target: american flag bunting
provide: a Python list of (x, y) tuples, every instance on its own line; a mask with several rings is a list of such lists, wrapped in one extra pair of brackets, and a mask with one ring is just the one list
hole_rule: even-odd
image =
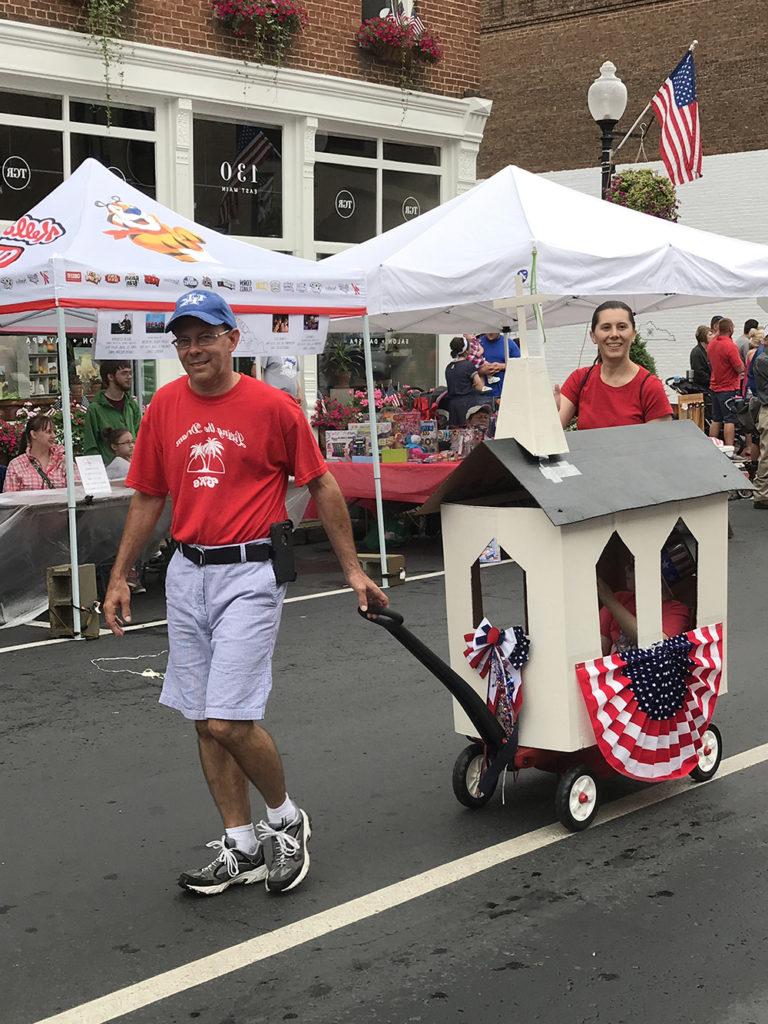
[(687, 776), (697, 764), (703, 736), (712, 718), (721, 683), (723, 663), (723, 625), (717, 624), (699, 628), (664, 641), (646, 650), (626, 651), (576, 665), (576, 674), (590, 717), (598, 747), (608, 764), (621, 774), (643, 781), (657, 781)]

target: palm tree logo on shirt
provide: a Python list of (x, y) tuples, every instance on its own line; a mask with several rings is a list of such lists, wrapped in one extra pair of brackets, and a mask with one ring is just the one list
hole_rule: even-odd
[(202, 474), (225, 474), (225, 468), (221, 455), (224, 447), (221, 441), (213, 437), (204, 442), (193, 444), (190, 450), (190, 456), (187, 468), (187, 473)]

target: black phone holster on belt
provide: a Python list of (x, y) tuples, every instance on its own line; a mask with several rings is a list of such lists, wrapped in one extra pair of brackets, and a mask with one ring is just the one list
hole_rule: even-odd
[(293, 545), (293, 524), (291, 520), (272, 524), (270, 528), (270, 539), (272, 550), (272, 559), (276, 582), (280, 585), (295, 581), (297, 577)]

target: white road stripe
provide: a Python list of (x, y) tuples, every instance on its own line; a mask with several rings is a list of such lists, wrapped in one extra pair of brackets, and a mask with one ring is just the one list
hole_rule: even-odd
[[(558, 825), (550, 825), (445, 864), (320, 913), (134, 984), (40, 1021), (35, 1024), (104, 1024), (124, 1015), (332, 933), (525, 855), (576, 836)], [(597, 828), (644, 808), (697, 789), (689, 780), (658, 784), (607, 806), (592, 827)], [(768, 743), (723, 760), (718, 774), (709, 786), (735, 773), (768, 761)]]
[[(29, 649), (54, 644), (74, 642), (72, 638), (58, 638), (31, 642), (5, 647), (0, 647), (0, 654)], [(345, 586), (344, 588), (287, 598), (285, 600), (285, 604), (305, 601), (351, 593), (351, 588)], [(125, 632), (135, 631), (167, 625), (167, 620), (163, 619), (130, 625), (125, 627)], [(436, 571), (429, 573), (421, 574), (408, 577), (406, 582), (412, 582), (444, 576), (444, 571)], [(22, 624), (17, 628), (24, 628), (28, 626), (36, 626), (48, 628), (48, 623), (30, 622)], [(100, 629), (100, 635), (110, 635), (110, 629)]]

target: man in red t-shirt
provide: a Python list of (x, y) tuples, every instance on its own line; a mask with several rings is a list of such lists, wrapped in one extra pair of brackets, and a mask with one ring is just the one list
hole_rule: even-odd
[[(214, 895), (234, 884), (248, 884), (265, 879), (268, 892), (287, 892), (303, 881), (309, 866), (310, 819), (286, 793), (282, 761), (271, 736), (260, 724), (271, 687), (271, 663), (290, 566), (285, 569), (282, 556), (290, 546), (290, 526), (286, 521), (285, 498), (289, 474), (298, 485), (307, 485), (348, 582), (362, 608), (389, 603), (383, 592), (364, 574), (357, 559), (346, 505), (300, 407), (289, 395), (233, 370), (232, 355), (240, 339), (232, 309), (215, 293), (200, 289), (182, 295), (167, 326), (187, 375), (158, 390), (143, 419), (126, 484), (135, 489), (104, 605), (106, 623), (118, 637), (131, 616), (127, 573), (150, 536), (170, 494), (173, 506), (172, 533), (178, 544), (166, 578), (169, 658), (160, 701), (195, 722), (202, 768), (225, 827), (225, 836), (208, 844), (219, 853), (206, 867), (183, 872), (178, 884), (190, 892)], [(248, 782), (262, 792), (268, 819), (253, 826)]]
[(734, 324), (730, 318), (721, 318), (717, 327), (718, 334), (708, 343), (707, 352), (711, 368), (710, 386), (712, 401), (712, 418), (709, 436), (719, 438), (722, 425), (724, 444), (734, 445), (735, 435), (736, 413), (727, 406), (726, 402), (740, 394), (740, 380), (744, 373), (744, 365), (733, 338)]

